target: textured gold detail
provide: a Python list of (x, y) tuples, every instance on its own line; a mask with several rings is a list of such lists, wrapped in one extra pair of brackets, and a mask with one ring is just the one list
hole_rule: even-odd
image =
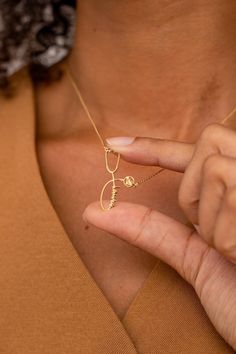
[[(114, 207), (117, 200), (118, 187), (119, 188), (121, 187), (117, 185), (116, 186), (116, 181), (122, 181), (122, 179), (114, 179), (116, 178), (109, 180), (103, 187), (100, 196), (100, 204), (102, 209), (106, 211), (107, 210), (109, 210)], [(111, 195), (109, 203), (107, 208), (104, 205), (104, 195), (105, 191), (109, 185), (110, 184), (112, 184)]]
[(126, 176), (125, 178), (124, 176), (123, 183), (127, 188), (129, 188), (137, 186), (137, 182), (136, 184), (135, 181), (134, 177), (130, 176)]

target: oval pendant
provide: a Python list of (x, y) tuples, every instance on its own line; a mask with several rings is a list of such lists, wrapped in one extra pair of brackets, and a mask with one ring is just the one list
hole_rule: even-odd
[[(118, 187), (119, 188), (121, 187), (116, 185), (116, 181), (122, 181), (122, 179), (116, 179), (114, 178), (110, 180), (103, 186), (100, 196), (100, 204), (102, 209), (105, 210), (109, 210), (114, 207), (117, 200)], [(108, 207), (105, 207), (103, 202), (103, 198), (105, 191), (110, 183), (111, 185), (112, 183), (111, 194), (111, 195)]]
[[(100, 196), (100, 204), (102, 209), (106, 211), (107, 210), (109, 210), (114, 207), (117, 200), (118, 188), (120, 188), (120, 186), (116, 185), (117, 180), (118, 181), (123, 182), (123, 185), (128, 188), (135, 187), (138, 185), (132, 176), (127, 176), (123, 178), (115, 178), (115, 173), (118, 169), (120, 160), (120, 154), (112, 151), (111, 149), (105, 146), (104, 145), (105, 151), (105, 163), (107, 172), (111, 174), (112, 178), (107, 182), (105, 184), (102, 189)], [(111, 183), (111, 194), (108, 206), (106, 208), (104, 205), (104, 194), (106, 190)], [(116, 161), (115, 166), (113, 169), (110, 165), (109, 158), (109, 154), (112, 153), (116, 156)]]
[[(117, 170), (119, 165), (120, 159), (120, 154), (115, 152), (112, 152), (112, 150), (108, 148), (105, 148), (105, 160), (106, 168), (109, 173), (114, 174)], [(108, 157), (111, 152), (114, 156), (115, 154), (117, 159), (116, 162), (114, 169), (111, 169), (109, 165), (109, 157)]]

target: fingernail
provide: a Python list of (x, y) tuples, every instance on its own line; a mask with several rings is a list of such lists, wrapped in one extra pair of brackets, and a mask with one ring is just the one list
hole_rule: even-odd
[(85, 223), (89, 223), (88, 222), (86, 215), (86, 212), (84, 211), (82, 215), (82, 218)]
[(106, 141), (108, 144), (108, 145), (113, 146), (126, 146), (132, 144), (135, 139), (135, 137), (114, 137), (110, 138), (107, 138)]
[(194, 227), (198, 233), (200, 233), (200, 229), (199, 225), (193, 224)]

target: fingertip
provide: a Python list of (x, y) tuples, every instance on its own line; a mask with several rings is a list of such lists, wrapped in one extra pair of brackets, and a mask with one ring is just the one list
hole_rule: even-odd
[(82, 215), (83, 220), (87, 223), (91, 221), (93, 218), (95, 216), (102, 211), (99, 201), (97, 201), (89, 204), (85, 209)]
[[(127, 220), (131, 221), (136, 215), (139, 208), (143, 209), (145, 207), (123, 202), (117, 202), (115, 206), (109, 210), (104, 210), (102, 209), (99, 201), (89, 204), (86, 208), (82, 216), (83, 220), (87, 223), (92, 224), (97, 227), (101, 229), (106, 230), (110, 232), (114, 232), (121, 227), (121, 225), (127, 224), (126, 222)], [(104, 201), (104, 205), (108, 205), (108, 201)]]
[[(102, 224), (111, 218), (111, 216), (115, 216), (119, 211), (119, 204), (121, 203), (116, 203), (116, 207), (110, 208), (112, 209), (103, 210), (99, 201), (97, 201), (88, 205), (84, 211), (84, 212), (82, 216), (83, 220), (87, 223), (91, 223), (99, 227)], [(109, 201), (104, 199), (103, 203), (105, 207), (108, 207), (109, 203)]]

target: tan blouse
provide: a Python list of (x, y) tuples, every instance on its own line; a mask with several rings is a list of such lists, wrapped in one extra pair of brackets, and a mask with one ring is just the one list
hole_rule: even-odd
[(146, 354), (161, 353), (193, 353), (219, 354), (234, 353), (233, 349), (220, 337), (209, 320), (193, 288), (189, 285), (171, 268), (159, 260), (129, 308), (123, 319), (119, 320), (106, 298), (91, 276), (72, 244), (51, 204), (40, 175), (35, 148), (35, 127), (34, 90), (25, 68), (11, 78), (16, 88), (16, 94), (12, 99), (0, 98), (0, 353), (11, 354), (46, 353), (50, 354), (99, 353), (103, 354), (136, 353)]

